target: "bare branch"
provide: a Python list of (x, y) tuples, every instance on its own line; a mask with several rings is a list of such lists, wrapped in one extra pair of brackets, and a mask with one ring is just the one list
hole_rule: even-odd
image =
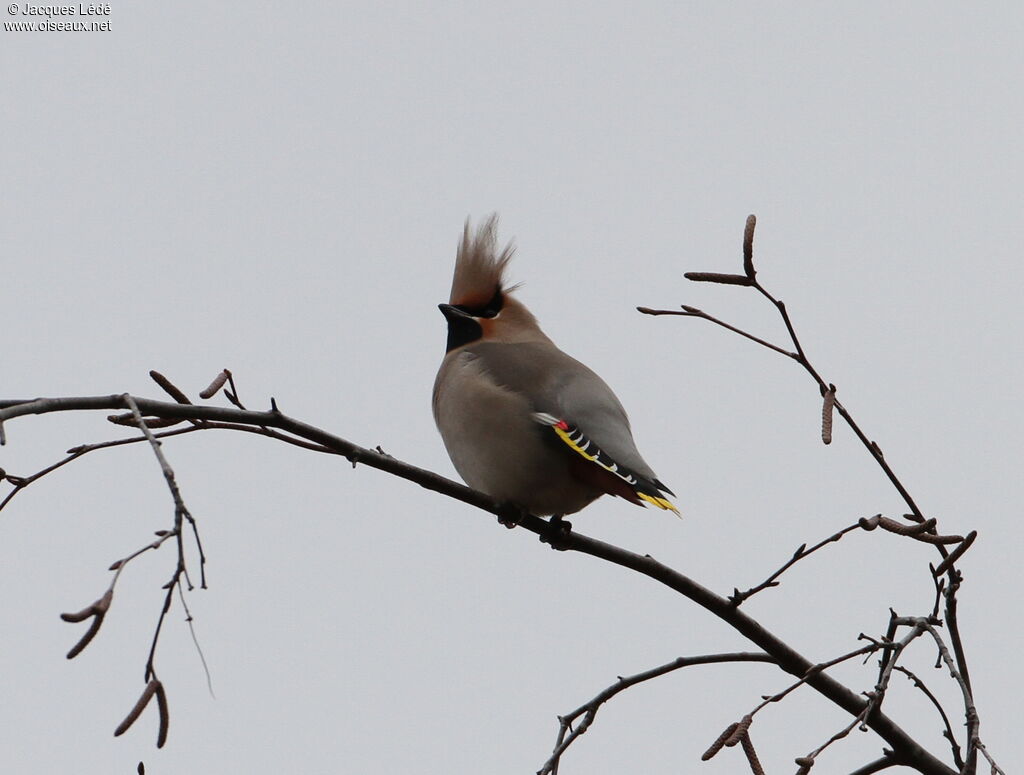
[[(776, 694), (764, 696), (762, 702), (738, 721), (730, 724), (702, 756), (702, 760), (708, 760), (717, 754), (723, 746), (730, 747), (747, 740), (744, 744), (752, 770), (757, 775), (760, 764), (755, 765), (756, 753), (751, 759), (752, 745), (749, 740), (749, 729), (755, 715), (770, 704), (779, 702), (795, 690), (819, 675), (825, 670), (859, 655), (869, 654), (882, 649), (886, 653), (898, 646), (887, 640), (881, 641), (866, 637), (871, 643), (826, 662), (811, 666), (799, 680)], [(815, 757), (830, 744), (843, 737), (859, 723), (868, 718), (877, 708), (878, 696), (871, 694), (867, 705), (858, 712), (849, 728), (835, 736), (808, 756), (796, 760), (805, 773), (813, 766)]]
[(207, 682), (207, 687), (211, 697), (215, 697), (212, 682), (212, 675), (196, 633), (194, 625), (194, 619), (188, 606), (182, 586), (179, 584), (177, 588), (180, 602), (186, 615), (186, 620), (193, 643), (200, 660)]
[[(822, 396), (831, 390), (834, 397), (835, 387), (830, 383), (826, 383), (806, 356), (784, 303), (773, 295), (748, 273), (749, 285), (754, 288), (774, 306), (781, 316), (796, 352), (789, 353), (746, 332), (718, 321), (697, 309), (684, 306), (685, 316), (704, 318), (795, 359), (815, 381)], [(944, 561), (935, 572), (949, 574), (949, 586), (946, 592), (946, 625), (949, 631), (960, 674), (969, 689), (970, 681), (966, 658), (960, 638), (955, 595), (959, 579), (954, 563), (969, 546), (969, 542), (965, 540), (954, 553), (953, 559), (941, 543), (934, 542)], [(926, 518), (909, 492), (886, 461), (878, 444), (869, 439), (841, 402), (833, 398), (832, 405), (870, 453), (910, 509), (915, 521), (924, 522)], [(752, 256), (753, 222), (748, 218), (744, 234), (744, 266), (753, 269)], [(683, 314), (667, 311), (656, 311), (645, 308), (637, 308), (647, 314)], [(967, 539), (974, 541), (970, 534)], [(746, 255), (749, 248), (749, 261)]]
[(823, 744), (807, 755), (796, 760), (801, 767), (801, 771), (808, 772), (818, 756), (827, 748), (834, 743), (848, 736), (851, 731), (859, 725), (862, 724), (870, 711), (871, 706), (870, 704), (848, 724), (834, 734)]
[(964, 705), (968, 738), (965, 759), (969, 764), (974, 756), (979, 739), (980, 721), (973, 699), (971, 689), (965, 678), (959, 671), (956, 663), (938, 632), (931, 622), (925, 619), (911, 621), (917, 626), (931, 635), (938, 649), (941, 660), (945, 664), (950, 675), (961, 689)]
[(910, 525), (905, 525), (879, 514), (869, 518), (863, 518), (823, 540), (809, 549), (806, 544), (802, 544), (788, 561), (763, 582), (743, 592), (735, 589), (729, 600), (735, 605), (739, 605), (765, 588), (778, 586), (778, 578), (787, 570), (799, 561), (830, 543), (837, 542), (847, 533), (860, 528), (866, 531), (871, 531), (878, 527), (890, 532), (928, 543), (939, 544), (957, 543), (965, 540), (960, 536), (942, 536), (934, 534), (936, 521), (932, 519)]
[[(318, 445), (355, 463), (364, 463), (509, 520), (538, 535), (560, 550), (577, 551), (640, 573), (680, 593), (725, 621), (775, 659), (781, 668), (798, 677), (804, 676), (815, 666), (791, 647), (722, 597), (648, 556), (637, 554), (583, 535), (524, 512), (513, 504), (499, 503), (486, 495), (431, 472), (357, 445), (278, 412), (260, 412), (220, 407), (187, 405), (131, 398), (140, 415), (226, 422), (275, 429)], [(22, 402), (0, 401), (0, 421), (22, 416), (60, 411), (118, 409), (127, 406), (127, 397), (122, 393), (108, 396), (40, 399)], [(880, 712), (874, 712), (865, 722), (905, 760), (911, 760), (920, 772), (937, 775), (952, 775), (953, 771), (919, 745), (891, 719)], [(868, 708), (866, 701), (825, 673), (815, 673), (805, 680), (808, 685), (857, 718)]]
[[(626, 689), (682, 668), (697, 665), (736, 662), (759, 662), (774, 663), (775, 661), (770, 655), (763, 653), (738, 652), (688, 657), (681, 657), (658, 667), (627, 677), (619, 677), (616, 682), (573, 711), (563, 716), (559, 716), (559, 729), (553, 753), (538, 772), (538, 775), (552, 775), (556, 773), (560, 759), (569, 746), (590, 727), (601, 705)], [(572, 724), (582, 717), (584, 718), (574, 730)]]
[(947, 714), (939, 701), (918, 676), (906, 667), (897, 665), (893, 669), (904, 674), (913, 682), (914, 686), (923, 692), (938, 712), (942, 720), (944, 728), (943, 735), (949, 742), (951, 746), (951, 752), (957, 769), (962, 769), (964, 765), (960, 749), (953, 732)]
[(859, 522), (842, 529), (807, 550), (805, 543), (797, 549), (789, 560), (763, 582), (743, 592), (735, 589), (729, 600), (733, 605), (738, 606), (758, 592), (770, 587), (778, 586), (778, 578), (794, 564), (830, 543), (837, 542), (847, 533), (859, 528), (863, 528), (865, 526)]
[(637, 307), (638, 311), (644, 314), (655, 316), (667, 315), (697, 317), (707, 320), (753, 341), (767, 348), (793, 359), (799, 359), (798, 354), (786, 350), (716, 318), (694, 307), (682, 305), (683, 312), (672, 310), (656, 310), (646, 307)]
[[(158, 539), (111, 565), (114, 576), (105, 595), (82, 611), (61, 615), (69, 622), (90, 621), (89, 629), (67, 656), (72, 659), (95, 637), (109, 608), (118, 578), (130, 560), (174, 537), (177, 548), (177, 563), (169, 582), (145, 666), (146, 689), (115, 734), (126, 731), (156, 695), (160, 719), (158, 746), (165, 744), (169, 722), (167, 697), (153, 665), (162, 627), (177, 589), (194, 641), (195, 633), (183, 586), (192, 589), (183, 537), (185, 521), (191, 526), (199, 555), (201, 586), (206, 588), (205, 558), (196, 523), (183, 501), (172, 470), (162, 452), (160, 439), (200, 429), (227, 429), (258, 434), (318, 452), (345, 456), (354, 466), (364, 463), (494, 514), (508, 527), (523, 526), (557, 550), (581, 552), (641, 573), (689, 598), (723, 620), (765, 651), (758, 653), (719, 654), (679, 659), (628, 678), (621, 678), (571, 714), (561, 717), (554, 751), (540, 772), (554, 775), (567, 748), (589, 728), (602, 704), (627, 688), (689, 665), (736, 661), (771, 662), (800, 679), (778, 694), (763, 697), (763, 702), (724, 732), (704, 756), (708, 759), (723, 747), (742, 746), (753, 774), (763, 775), (749, 734), (754, 715), (805, 683), (850, 713), (854, 720), (807, 756), (796, 759), (802, 773), (809, 771), (822, 751), (857, 727), (872, 729), (893, 747), (885, 756), (858, 769), (861, 775), (904, 764), (924, 773), (952, 774), (952, 770), (917, 744), (881, 710), (894, 670), (910, 675), (940, 711), (958, 768), (972, 775), (979, 751), (998, 770), (979, 739), (979, 726), (956, 619), (956, 594), (962, 577), (954, 566), (977, 537), (974, 530), (965, 537), (938, 534), (936, 520), (926, 518), (886, 461), (876, 441), (870, 441), (836, 397), (836, 386), (825, 382), (808, 359), (784, 303), (757, 282), (753, 258), (754, 215), (747, 218), (743, 241), (743, 274), (687, 272), (689, 280), (753, 287), (776, 307), (795, 351), (787, 350), (684, 304), (681, 311), (638, 308), (644, 314), (700, 317), (800, 363), (817, 384), (823, 398), (821, 436), (826, 445), (832, 441), (833, 412), (838, 411), (908, 504), (910, 526), (880, 515), (863, 519), (809, 548), (802, 544), (783, 566), (758, 586), (724, 599), (648, 556), (641, 556), (572, 531), (570, 524), (556, 518), (546, 522), (512, 504), (501, 503), (431, 472), (397, 460), (380, 449), (370, 450), (283, 415), (272, 397), (270, 412), (249, 412), (241, 402), (231, 372), (225, 368), (199, 396), (208, 399), (222, 389), (235, 408), (198, 406), (158, 371), (149, 372), (156, 383), (175, 400), (174, 404), (121, 395), (0, 402), (0, 444), (5, 442), (3, 421), (14, 417), (60, 411), (127, 408), (130, 412), (110, 418), (116, 423), (140, 428), (142, 436), (69, 449), (68, 457), (26, 479), (0, 473), (14, 488), (0, 503), (0, 510), (28, 484), (92, 450), (145, 440), (154, 451), (175, 504), (174, 528), (158, 532)], [(933, 571), (936, 591), (935, 618), (891, 616), (888, 635), (867, 645), (827, 662), (813, 664), (739, 609), (744, 600), (766, 588), (779, 585), (778, 578), (796, 562), (855, 529), (872, 530), (876, 528), (935, 545), (944, 559)], [(927, 631), (939, 647), (939, 657), (963, 691), (968, 739), (965, 764), (942, 706), (910, 671), (897, 664), (905, 648)], [(854, 657), (882, 653), (875, 689), (861, 697), (825, 673), (829, 667)], [(953, 656), (938, 635), (938, 602), (944, 594)], [(191, 427), (157, 434), (152, 429), (189, 422)], [(899, 627), (911, 628), (900, 641), (894, 640)], [(201, 650), (195, 642), (210, 684), (210, 676)]]
[[(107, 416), (107, 420), (113, 424), (131, 427), (138, 427), (138, 423), (132, 413), (123, 413), (123, 414)], [(169, 418), (165, 419), (151, 417), (145, 419), (146, 423), (151, 429), (171, 427), (180, 424), (183, 420)]]
[(975, 748), (982, 754), (989, 763), (990, 767), (990, 775), (1007, 775), (997, 764), (991, 756), (983, 743), (975, 738), (974, 743)]

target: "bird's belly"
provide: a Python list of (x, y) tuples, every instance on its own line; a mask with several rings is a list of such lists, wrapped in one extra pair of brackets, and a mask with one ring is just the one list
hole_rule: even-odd
[(461, 390), (459, 375), (454, 375), (447, 388), (435, 401), (435, 413), (441, 436), (456, 469), (467, 484), (499, 500), (515, 502), (538, 516), (575, 513), (600, 496), (601, 491), (575, 477), (570, 470), (570, 455), (558, 447), (545, 442), (542, 427), (531, 418), (533, 409), (526, 399), (493, 383), (483, 386), (479, 380), (473, 380), (472, 390)]
[(515, 502), (535, 515), (572, 514), (584, 508), (602, 493), (573, 477), (568, 469), (563, 455), (555, 455), (542, 443), (510, 435), (505, 437), (504, 448), (497, 454), (484, 446), (471, 446), (451, 455), (456, 469), (469, 486), (486, 493), (498, 500)]

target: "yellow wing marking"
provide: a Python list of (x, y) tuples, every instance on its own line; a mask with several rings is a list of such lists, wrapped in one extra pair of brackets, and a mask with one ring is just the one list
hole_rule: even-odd
[[(567, 429), (560, 427), (561, 424), (552, 424), (551, 426), (559, 437), (572, 449), (589, 461), (594, 462), (610, 472), (615, 474), (631, 485), (634, 483), (619, 473), (617, 465), (608, 466), (601, 462), (596, 455), (590, 455), (581, 446), (571, 439), (570, 434)], [(669, 510), (680, 516), (679, 510), (666, 498), (649, 495), (634, 489), (634, 491), (639, 498), (663, 510)], [(587, 446), (591, 443), (588, 439)]]
[(562, 440), (571, 448), (587, 459), (597, 463), (608, 470), (614, 472), (614, 470), (603, 464), (598, 461), (597, 456), (589, 454), (575, 442), (571, 439), (568, 431), (560, 427), (556, 424), (551, 426)]

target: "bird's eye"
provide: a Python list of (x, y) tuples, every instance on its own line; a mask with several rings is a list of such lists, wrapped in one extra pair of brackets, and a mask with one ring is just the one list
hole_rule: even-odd
[(504, 302), (504, 297), (500, 285), (491, 300), (486, 304), (479, 316), (491, 318), (494, 317), (502, 310)]

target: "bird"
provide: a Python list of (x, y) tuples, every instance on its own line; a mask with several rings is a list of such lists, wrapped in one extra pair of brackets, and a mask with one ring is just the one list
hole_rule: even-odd
[(639, 504), (680, 513), (667, 496), (674, 496), (638, 452), (625, 409), (609, 386), (592, 369), (560, 350), (542, 330), (536, 318), (514, 294), (519, 286), (509, 287), (504, 274), (515, 250), (512, 243), (497, 251), (497, 215), (490, 216), (473, 233), (468, 218), (457, 251), (449, 302), (438, 305), (447, 323), (447, 348), (433, 386), (432, 407), (435, 421), (453, 466), (468, 485), (503, 503), (513, 503), (535, 515), (556, 520), (583, 509), (605, 493)]

